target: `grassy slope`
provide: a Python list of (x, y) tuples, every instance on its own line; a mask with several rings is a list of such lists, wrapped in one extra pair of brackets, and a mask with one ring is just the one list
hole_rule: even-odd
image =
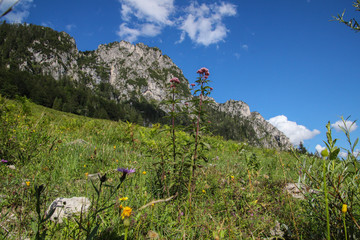
[[(299, 164), (289, 153), (245, 146), (241, 152), (239, 143), (231, 141), (224, 141), (216, 137), (209, 137), (212, 147), (208, 154), (209, 163), (201, 162), (201, 167), (197, 169), (196, 186), (192, 195), (192, 217), (185, 217), (189, 210), (187, 201), (183, 199), (158, 204), (138, 211), (141, 206), (160, 197), (154, 186), (158, 175), (154, 171), (154, 163), (159, 161), (155, 150), (162, 147), (168, 137), (168, 131), (156, 132), (150, 129), (119, 122), (93, 119), (57, 111), (30, 103), (25, 104), (30, 107), (31, 113), (23, 116), (19, 102), (7, 101), (7, 105), (13, 105), (12, 113), (20, 115), (16, 131), (25, 136), (35, 133), (39, 135), (27, 139), (27, 144), (46, 135), (50, 138), (47, 144), (37, 145), (36, 155), (23, 162), (15, 161), (16, 171), (1, 165), (1, 200), (0, 204), (2, 213), (1, 222), (0, 236), (4, 236), (8, 231), (12, 232), (11, 237), (34, 234), (29, 224), (35, 220), (35, 207), (32, 186), (44, 184), (45, 188), (42, 212), (56, 197), (86, 196), (93, 200), (95, 192), (90, 182), (86, 180), (85, 173), (107, 173), (109, 184), (117, 182), (120, 175), (114, 169), (121, 167), (136, 168), (136, 172), (128, 177), (125, 184), (111, 201), (117, 204), (100, 214), (101, 221), (99, 237), (117, 239), (124, 234), (124, 229), (118, 208), (119, 204), (133, 208), (132, 220), (129, 232), (130, 239), (142, 239), (151, 230), (155, 230), (163, 239), (181, 239), (184, 235), (188, 239), (207, 239), (219, 237), (238, 239), (261, 238), (270, 236), (270, 229), (274, 227), (276, 220), (287, 225), (291, 234), (288, 239), (294, 239), (306, 231), (305, 224), (300, 213), (300, 202), (285, 195), (282, 189), (286, 182), (296, 182), (298, 177), (297, 173)], [(76, 237), (77, 224), (70, 220), (67, 225), (57, 225), (49, 222), (45, 224), (48, 233), (58, 239)], [(128, 200), (119, 202), (118, 198), (127, 196)], [(253, 159), (250, 164), (246, 159)], [(26, 186), (26, 182), (30, 182), (30, 186)]]

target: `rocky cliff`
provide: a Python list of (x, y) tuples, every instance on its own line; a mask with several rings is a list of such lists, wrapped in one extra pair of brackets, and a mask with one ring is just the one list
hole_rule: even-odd
[[(0, 37), (0, 48), (2, 55), (0, 65), (7, 70), (16, 69), (37, 74), (48, 75), (58, 80), (65, 77), (74, 81), (83, 83), (90, 88), (94, 88), (100, 84), (107, 84), (115, 88), (118, 94), (113, 94), (112, 99), (118, 102), (126, 101), (132, 98), (143, 98), (152, 103), (160, 102), (166, 95), (169, 79), (176, 77), (181, 81), (179, 92), (182, 98), (191, 98), (188, 82), (183, 73), (173, 62), (169, 57), (163, 54), (160, 49), (139, 43), (135, 45), (124, 41), (100, 45), (96, 50), (83, 52), (78, 50), (74, 39), (65, 32), (57, 32), (45, 27), (35, 26), (2, 24), (0, 30), (6, 33)], [(288, 138), (281, 132), (269, 123), (258, 112), (250, 112), (249, 106), (241, 101), (230, 100), (221, 104), (215, 102), (212, 106), (216, 111), (237, 119), (238, 127), (246, 131), (246, 139), (252, 144), (269, 148), (289, 149), (291, 144)], [(29, 41), (23, 42), (17, 42), (16, 33), (20, 29), (22, 34)]]
[(214, 103), (214, 108), (223, 113), (228, 114), (234, 118), (239, 118), (239, 125), (244, 125), (251, 126), (251, 130), (249, 134), (252, 134), (253, 136), (251, 143), (254, 145), (260, 146), (268, 148), (274, 148), (286, 150), (290, 149), (292, 145), (288, 137), (287, 137), (280, 131), (275, 127), (267, 121), (257, 112), (251, 112), (249, 105), (242, 101), (229, 100), (224, 103)]
[[(36, 65), (42, 74), (49, 74), (56, 79), (66, 76), (76, 81), (82, 81), (86, 80), (89, 86), (92, 86), (104, 82), (108, 83), (117, 89), (120, 93), (117, 97), (119, 101), (123, 101), (127, 100), (132, 96), (142, 96), (148, 100), (161, 101), (166, 94), (165, 90), (168, 83), (168, 80), (176, 76), (181, 81), (180, 94), (189, 97), (190, 93), (187, 80), (180, 69), (176, 66), (168, 56), (162, 54), (161, 50), (155, 47), (149, 47), (141, 43), (134, 45), (124, 41), (99, 46), (97, 50), (93, 51), (79, 52), (76, 46), (74, 39), (64, 32), (60, 32), (57, 41), (50, 42), (46, 39), (35, 40), (27, 45), (25, 56), (21, 61), (19, 65), (20, 70), (26, 70), (34, 73), (38, 73)], [(57, 47), (64, 41), (68, 42), (66, 51)]]

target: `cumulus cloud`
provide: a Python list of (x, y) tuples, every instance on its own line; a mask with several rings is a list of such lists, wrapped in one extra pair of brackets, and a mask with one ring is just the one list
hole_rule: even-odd
[(126, 40), (130, 42), (132, 42), (136, 41), (139, 36), (153, 37), (161, 33), (161, 27), (157, 26), (158, 25), (148, 23), (144, 24), (140, 24), (133, 28), (128, 27), (126, 23), (120, 24), (119, 31), (117, 31), (117, 34), (122, 37)]
[[(119, 0), (121, 4), (121, 15), (124, 22), (119, 27), (118, 35), (126, 40), (131, 42), (136, 41), (138, 37), (142, 36), (149, 37), (153, 37), (161, 33), (163, 27), (174, 24), (170, 19), (170, 15), (174, 12), (174, 5), (173, 0)], [(131, 21), (134, 17), (137, 21)]]
[(274, 126), (276, 127), (286, 135), (290, 140), (292, 144), (297, 145), (304, 141), (305, 140), (310, 139), (314, 137), (320, 133), (320, 131), (316, 129), (312, 130), (312, 131), (308, 129), (304, 126), (303, 125), (299, 125), (295, 122), (291, 121), (288, 120), (286, 116), (282, 115), (268, 119), (268, 123), (269, 122)]
[(227, 16), (234, 16), (236, 13), (236, 6), (232, 4), (223, 2), (219, 5), (220, 4), (208, 4), (208, 5), (204, 3), (200, 5), (195, 2), (192, 2), (189, 7), (186, 8), (186, 14), (185, 18), (181, 19), (180, 30), (182, 30), (181, 40), (183, 40), (186, 33), (190, 38), (191, 40), (198, 44), (207, 46), (211, 44), (217, 43), (224, 40), (227, 35), (228, 30), (223, 22), (223, 18)]
[[(181, 30), (180, 39), (174, 43), (180, 43), (184, 41), (187, 35), (195, 43), (207, 46), (211, 44), (223, 41), (229, 31), (223, 22), (223, 18), (227, 16), (233, 16), (237, 13), (235, 5), (223, 2), (219, 3), (203, 4), (199, 4), (195, 1), (185, 8), (179, 9), (174, 4), (174, 0), (118, 0), (121, 4), (121, 15), (123, 22), (119, 27), (119, 31), (117, 33), (120, 37), (132, 42), (137, 40), (140, 36), (152, 37), (161, 33), (164, 27), (170, 26)], [(182, 16), (176, 18), (175, 13)]]
[[(14, 6), (12, 11), (3, 17), (8, 21), (14, 23), (22, 23), (27, 16), (28, 18), (30, 8), (31, 8), (33, 1), (34, 0), (21, 0)], [(7, 10), (18, 1), (16, 0), (2, 0), (0, 6), (0, 12), (1, 14)]]
[(340, 120), (335, 123), (330, 125), (337, 131), (342, 131), (341, 128), (345, 128), (346, 125), (346, 127), (349, 131), (350, 132), (351, 132), (356, 130), (358, 126), (357, 126), (356, 122), (351, 121), (347, 120), (346, 120), (344, 125), (344, 122), (341, 120)]
[[(343, 159), (347, 158), (348, 154), (348, 152), (345, 152), (341, 151), (338, 156), (341, 158), (345, 158)], [(360, 154), (360, 149), (356, 149), (353, 154), (353, 156), (357, 159), (359, 158)]]
[(134, 15), (137, 19), (155, 23), (169, 25), (173, 23), (169, 18), (170, 14), (174, 11), (174, 0), (119, 0), (122, 5), (121, 13), (123, 19), (128, 20), (130, 19), (130, 15)]
[(321, 152), (326, 148), (321, 146), (322, 145), (317, 144), (315, 147), (316, 151), (320, 154), (321, 154)]
[(240, 47), (242, 47), (242, 49), (247, 51), (249, 47), (248, 46), (247, 44), (244, 44)]

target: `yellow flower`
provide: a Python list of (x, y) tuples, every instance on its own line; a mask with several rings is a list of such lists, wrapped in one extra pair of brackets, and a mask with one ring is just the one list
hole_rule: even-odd
[(118, 201), (124, 201), (128, 199), (128, 197), (123, 197), (118, 199), (120, 200)]
[(146, 171), (143, 171), (142, 174), (145, 175), (146, 175)]
[(122, 217), (123, 220), (125, 217), (130, 217), (131, 215), (132, 209), (129, 207), (124, 207), (121, 215)]
[(202, 192), (205, 193), (207, 192), (203, 189)]
[(84, 168), (86, 168), (86, 164), (85, 163)]
[(234, 176), (231, 176), (231, 179), (234, 179)]
[(30, 181), (27, 181), (25, 182), (27, 186), (30, 186)]
[(123, 207), (120, 203), (119, 208), (122, 209), (123, 209)]
[(114, 144), (114, 150), (116, 150), (116, 146)]
[(347, 212), (347, 206), (348, 205), (344, 204), (342, 206), (342, 212), (345, 213)]
[(116, 160), (116, 163), (118, 163), (118, 160)]
[(86, 179), (88, 179), (88, 172), (86, 172), (85, 175)]

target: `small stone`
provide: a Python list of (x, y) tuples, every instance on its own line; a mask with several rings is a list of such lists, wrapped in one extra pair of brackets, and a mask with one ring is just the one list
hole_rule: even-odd
[(49, 207), (46, 212), (46, 216), (48, 214), (55, 209), (55, 210), (50, 219), (51, 220), (55, 222), (62, 223), (64, 217), (70, 217), (75, 214), (82, 212), (87, 212), (91, 204), (90, 200), (88, 198), (84, 197), (75, 197), (71, 198), (58, 198), (53, 201)]
[(15, 170), (16, 169), (15, 165), (8, 165), (7, 167), (10, 169)]

